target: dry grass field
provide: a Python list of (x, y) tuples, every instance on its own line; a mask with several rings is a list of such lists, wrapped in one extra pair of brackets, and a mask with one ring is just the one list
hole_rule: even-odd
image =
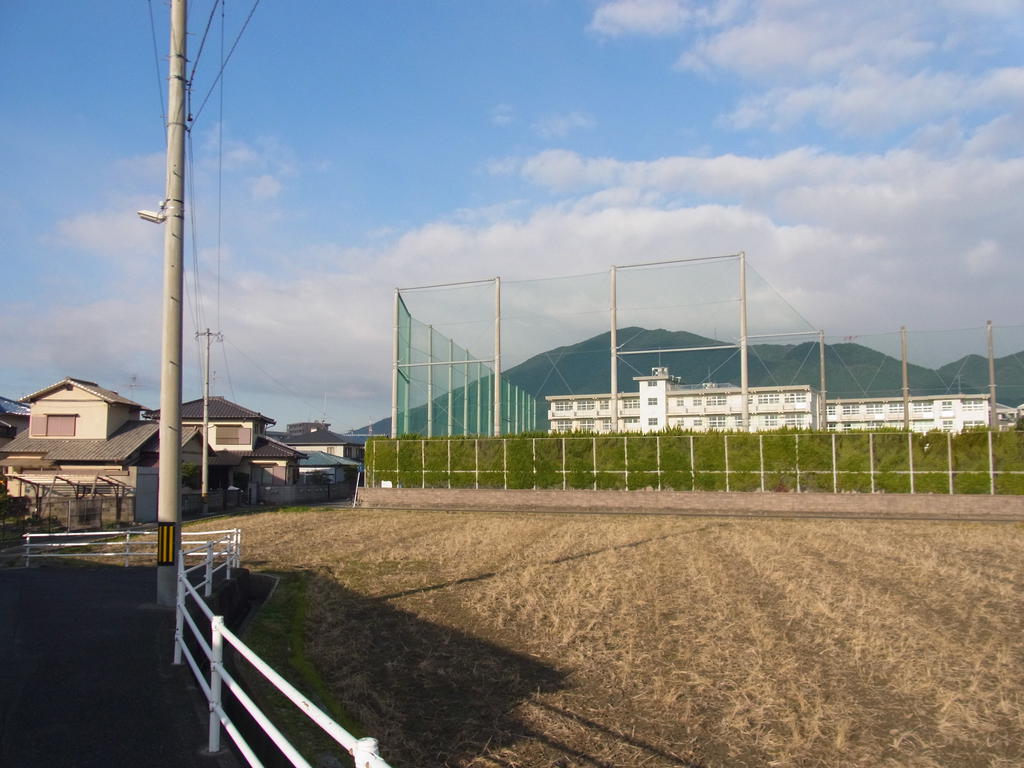
[(231, 521), (243, 528), (244, 563), (255, 570), (307, 573), (306, 653), (336, 698), (381, 742), (382, 753), (395, 767), (662, 766), (1024, 766), (1024, 526), (923, 522), (732, 520), (661, 517), (527, 515), (316, 510), (242, 516)]

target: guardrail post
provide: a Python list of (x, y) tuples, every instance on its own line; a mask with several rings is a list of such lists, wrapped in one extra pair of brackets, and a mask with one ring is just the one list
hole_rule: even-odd
[(206, 548), (206, 559), (204, 581), (204, 597), (210, 597), (212, 593), (213, 570), (214, 552), (214, 542), (208, 541)]
[(211, 620), (211, 634), (210, 682), (209, 713), (210, 711), (208, 751), (213, 754), (220, 750), (220, 718), (219, 711), (222, 705), (221, 696), (221, 667), (223, 659), (223, 637), (221, 633), (224, 620), (222, 616), (214, 616)]
[(24, 548), (25, 552), (25, 566), (26, 568), (30, 567), (32, 551), (32, 533), (28, 534), (24, 534), (25, 540)]
[(130, 556), (131, 538), (131, 530), (125, 532), (125, 548), (124, 567), (128, 567), (129, 563)]
[(373, 738), (366, 737), (357, 741), (353, 752), (353, 756), (356, 768), (375, 768), (380, 757), (378, 749), (378, 741)]
[(173, 665), (182, 665), (182, 660), (184, 617), (186, 593), (183, 582), (184, 574), (183, 554), (179, 550), (177, 561), (176, 604), (174, 656)]

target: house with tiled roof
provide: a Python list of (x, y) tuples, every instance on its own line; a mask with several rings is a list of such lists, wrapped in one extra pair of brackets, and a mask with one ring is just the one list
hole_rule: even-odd
[[(147, 521), (156, 519), (156, 495), (159, 448), (158, 424), (142, 418), (143, 406), (91, 381), (69, 377), (24, 397), (19, 402), (29, 408), (28, 428), (0, 448), (0, 460), (10, 496), (30, 497), (40, 509), (46, 500), (66, 497), (78, 500), (107, 496), (115, 499), (119, 520)], [(184, 461), (201, 461), (202, 436), (193, 428), (182, 432), (182, 455)], [(131, 514), (122, 502), (126, 497), (132, 500)]]
[(287, 432), (274, 434), (280, 441), (292, 447), (306, 452), (317, 451), (361, 462), (364, 456), (365, 437), (340, 435), (330, 430), (330, 424), (322, 421), (300, 422), (287, 425)]
[[(210, 396), (208, 400), (209, 443), (212, 453), (208, 461), (210, 489), (236, 487), (248, 492), (249, 499), (254, 502), (261, 498), (259, 489), (265, 487), (297, 484), (299, 475), (299, 460), (306, 454), (275, 439), (267, 434), (267, 428), (276, 424), (275, 420), (220, 396)], [(203, 424), (203, 398), (182, 403), (181, 418), (183, 427), (194, 427), (201, 431)], [(160, 411), (147, 411), (147, 416), (158, 420)]]
[(29, 420), (29, 408), (20, 402), (0, 396), (0, 449), (9, 441), (27, 428)]

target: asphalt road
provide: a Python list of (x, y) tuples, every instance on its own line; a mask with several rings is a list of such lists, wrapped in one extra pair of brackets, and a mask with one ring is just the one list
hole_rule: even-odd
[(226, 749), (214, 757), (205, 753), (207, 730), (205, 702), (187, 667), (172, 666), (174, 611), (155, 606), (156, 578), (153, 568), (33, 568), (0, 569), (0, 765), (12, 768), (82, 768), (119, 766), (233, 768), (239, 761)]

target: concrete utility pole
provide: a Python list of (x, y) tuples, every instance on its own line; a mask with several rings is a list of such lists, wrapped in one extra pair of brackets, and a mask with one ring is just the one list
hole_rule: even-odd
[(203, 449), (201, 467), (201, 492), (202, 510), (205, 515), (208, 511), (209, 469), (208, 457), (209, 435), (209, 394), (210, 372), (210, 349), (212, 339), (222, 340), (223, 336), (219, 333), (211, 332), (208, 327), (203, 333), (196, 333), (197, 340), (200, 336), (206, 336), (206, 345), (204, 361), (203, 415)]
[(827, 429), (827, 398), (826, 357), (825, 336), (823, 330), (819, 330), (819, 389), (820, 393), (819, 402), (819, 429), (823, 430)]
[(159, 435), (157, 601), (162, 606), (175, 606), (177, 588), (176, 561), (180, 550), (181, 530), (181, 391), (184, 207), (186, 113), (185, 104), (187, 52), (186, 45), (187, 0), (171, 0), (166, 179), (164, 257), (163, 317)]

